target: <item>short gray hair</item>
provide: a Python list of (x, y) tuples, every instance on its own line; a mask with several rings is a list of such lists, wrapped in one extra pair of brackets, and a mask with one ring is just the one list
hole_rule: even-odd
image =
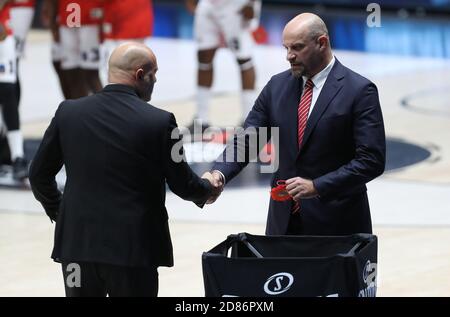
[(326, 35), (329, 39), (329, 35), (328, 30), (323, 20), (319, 18), (315, 19), (312, 19), (309, 26), (309, 38), (313, 40), (314, 40), (323, 35)]

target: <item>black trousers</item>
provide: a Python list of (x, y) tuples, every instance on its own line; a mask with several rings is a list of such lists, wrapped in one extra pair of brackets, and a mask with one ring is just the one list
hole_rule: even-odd
[(16, 84), (8, 83), (0, 83), (0, 103), (2, 110), (4, 122), (6, 125), (8, 131), (15, 131), (20, 129), (19, 111), (16, 94)]
[(151, 268), (146, 268), (127, 267), (104, 264), (81, 262), (73, 262), (71, 263), (62, 263), (66, 297), (105, 297), (108, 295), (110, 297), (156, 297), (158, 293), (158, 276), (157, 267)]
[(304, 231), (303, 228), (302, 219), (301, 214), (300, 216), (301, 210), (300, 213), (292, 214), (291, 213), (286, 233), (286, 235), (302, 235)]

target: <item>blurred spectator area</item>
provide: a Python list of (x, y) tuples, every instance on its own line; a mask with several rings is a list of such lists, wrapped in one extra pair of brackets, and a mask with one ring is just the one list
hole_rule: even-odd
[[(351, 0), (263, 0), (263, 9), (261, 19), (261, 24), (267, 32), (267, 45), (281, 45), (281, 33), (286, 22), (298, 13), (305, 12), (313, 12), (321, 16), (328, 25), (333, 48), (337, 49), (410, 56), (418, 56), (442, 58), (450, 58), (450, 0), (383, 0), (373, 1)], [(154, 37), (162, 37), (186, 39), (191, 39), (193, 18), (185, 9), (183, 0), (154, 0), (155, 19), (154, 32)], [(381, 27), (367, 27), (367, 16), (372, 12), (366, 11), (367, 5), (372, 2), (378, 3), (381, 8)], [(40, 22), (36, 15), (34, 23), (34, 28), (40, 28)], [(37, 13), (42, 5), (42, 0), (37, 0)]]

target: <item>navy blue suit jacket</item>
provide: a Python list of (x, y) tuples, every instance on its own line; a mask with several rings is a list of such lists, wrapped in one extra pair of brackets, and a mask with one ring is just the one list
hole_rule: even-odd
[[(356, 233), (372, 233), (372, 227), (366, 185), (370, 181), (384, 172), (385, 164), (385, 136), (383, 120), (376, 86), (367, 79), (345, 67), (337, 59), (325, 83), (309, 118), (300, 152), (297, 142), (297, 111), (302, 91), (302, 80), (294, 77), (289, 70), (273, 76), (261, 92), (245, 122), (245, 127), (279, 127), (279, 144), (276, 150), (279, 154), (279, 168), (273, 175), (271, 186), (275, 188), (277, 180), (285, 180), (298, 176), (312, 180), (320, 196), (316, 198), (301, 200), (301, 219), (304, 231), (298, 234), (319, 235), (342, 235)], [(265, 234), (274, 235), (286, 234), (293, 202), (278, 202), (271, 200)], [(226, 157), (226, 150), (221, 160), (216, 162), (213, 168), (222, 171), (228, 183), (247, 165), (247, 161), (239, 163), (235, 158)], [(248, 147), (248, 143), (237, 142), (236, 137), (233, 145), (237, 153), (239, 145)]]

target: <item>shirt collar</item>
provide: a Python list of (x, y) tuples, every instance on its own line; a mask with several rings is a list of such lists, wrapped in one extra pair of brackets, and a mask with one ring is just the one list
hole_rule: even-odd
[[(335, 58), (334, 55), (330, 63), (321, 71), (311, 78), (312, 81), (314, 85), (314, 87), (320, 89), (325, 83), (325, 82), (335, 63)], [(309, 78), (302, 76), (303, 80), (303, 87)]]

